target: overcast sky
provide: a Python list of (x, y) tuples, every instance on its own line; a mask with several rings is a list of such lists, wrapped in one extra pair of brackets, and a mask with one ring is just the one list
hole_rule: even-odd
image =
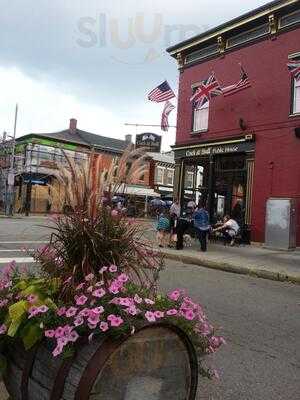
[[(176, 63), (165, 51), (166, 47), (206, 30), (263, 4), (265, 0), (187, 0), (183, 2), (169, 0), (0, 0), (1, 9), (0, 20), (0, 131), (12, 132), (15, 102), (19, 102), (18, 136), (33, 132), (52, 132), (67, 128), (69, 118), (77, 118), (79, 129), (122, 139), (127, 132), (132, 134), (148, 131), (161, 132), (153, 128), (126, 128), (123, 123), (159, 124), (162, 105), (147, 101), (147, 93), (166, 78), (177, 93), (178, 73)], [(165, 150), (175, 142), (175, 130), (163, 134), (163, 146)], [(176, 109), (170, 118), (170, 124), (176, 125)]]

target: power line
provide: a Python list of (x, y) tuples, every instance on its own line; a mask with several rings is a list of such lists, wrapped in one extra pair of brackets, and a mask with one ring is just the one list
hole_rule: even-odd
[[(124, 123), (125, 126), (145, 127), (161, 127), (161, 125), (153, 124), (146, 124), (130, 123)], [(173, 126), (171, 125), (168, 127), (172, 128), (176, 128), (178, 126)]]

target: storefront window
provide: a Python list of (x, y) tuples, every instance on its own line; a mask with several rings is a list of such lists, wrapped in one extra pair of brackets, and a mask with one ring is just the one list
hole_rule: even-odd
[(167, 185), (173, 186), (174, 174), (174, 170), (172, 169), (167, 169)]
[(159, 184), (163, 184), (164, 182), (163, 178), (164, 176), (164, 168), (162, 167), (157, 166), (156, 169), (156, 183)]
[(199, 109), (194, 109), (193, 120), (193, 132), (197, 132), (206, 131), (208, 130), (209, 108), (209, 102), (207, 102)]

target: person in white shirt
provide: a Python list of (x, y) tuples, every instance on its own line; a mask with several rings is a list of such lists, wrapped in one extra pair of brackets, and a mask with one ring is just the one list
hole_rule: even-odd
[(224, 236), (226, 241), (230, 242), (230, 245), (233, 246), (235, 242), (235, 239), (240, 229), (240, 228), (237, 222), (232, 218), (231, 219), (229, 215), (224, 216), (224, 221), (223, 225), (219, 226), (219, 227), (214, 229), (213, 232), (219, 231), (223, 231)]

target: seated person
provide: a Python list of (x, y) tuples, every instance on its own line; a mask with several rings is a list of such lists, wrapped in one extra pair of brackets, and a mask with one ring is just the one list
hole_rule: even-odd
[(224, 218), (224, 223), (220, 226), (214, 229), (213, 232), (222, 231), (225, 238), (225, 242), (230, 242), (230, 245), (233, 246), (235, 242), (235, 239), (240, 229), (240, 228), (237, 222), (232, 218), (228, 215), (227, 214)]

